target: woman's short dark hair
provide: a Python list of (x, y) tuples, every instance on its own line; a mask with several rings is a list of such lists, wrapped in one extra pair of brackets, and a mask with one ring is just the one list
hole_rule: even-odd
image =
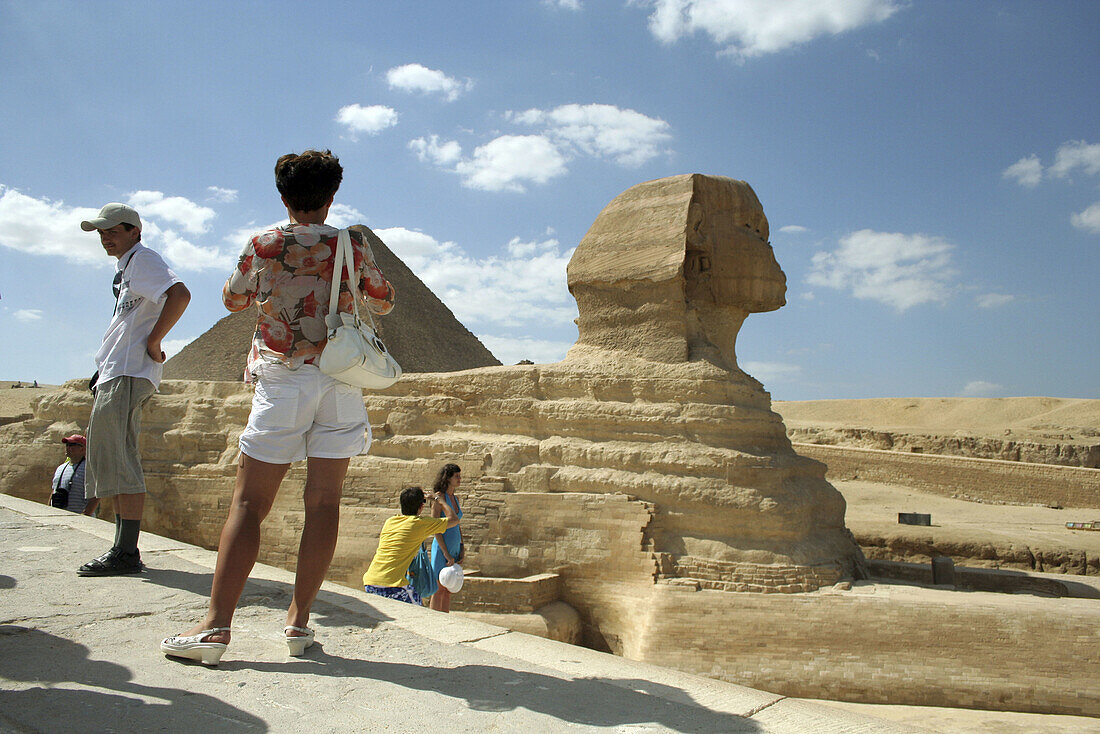
[(289, 206), (296, 211), (315, 211), (328, 203), (329, 198), (335, 194), (341, 184), (343, 170), (336, 156), (326, 149), (322, 151), (308, 150), (300, 154), (290, 153), (280, 156), (275, 167), (276, 184), (279, 192), (286, 200)]
[(423, 490), (419, 487), (412, 486), (404, 488), (400, 495), (400, 502), (401, 510), (403, 515), (416, 515), (425, 502), (425, 496)]
[(461, 468), (457, 465), (452, 463), (447, 463), (439, 471), (433, 485), (433, 490), (437, 493), (444, 493), (448, 490), (449, 481), (454, 475), (461, 472)]

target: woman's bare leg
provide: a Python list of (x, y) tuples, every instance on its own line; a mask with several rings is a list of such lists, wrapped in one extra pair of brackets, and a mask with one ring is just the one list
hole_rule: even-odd
[(343, 482), (351, 459), (309, 458), (307, 464), (307, 479), (304, 492), (305, 518), (297, 562), (294, 594), (287, 616), (287, 626), (304, 627), (308, 625), (310, 610), (331, 562), (337, 540), (339, 524), (339, 511)]
[[(230, 510), (220, 537), (217, 561), (212, 585), (209, 610), (202, 624), (184, 634), (192, 635), (214, 627), (230, 627), (235, 610), (248, 577), (257, 559), (260, 539), (260, 525), (270, 510), (280, 484), (290, 464), (272, 464), (255, 459), (242, 453), (239, 459), (235, 490)], [(219, 633), (206, 637), (207, 641), (229, 643), (229, 633)]]
[(450, 602), (451, 592), (440, 585), (429, 601), (429, 607), (434, 610), (446, 613), (450, 611)]

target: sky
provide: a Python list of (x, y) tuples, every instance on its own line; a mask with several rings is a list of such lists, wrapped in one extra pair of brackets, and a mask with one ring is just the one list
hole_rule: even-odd
[(370, 226), (503, 363), (560, 361), (576, 338), (576, 305), (565, 286), (568, 259), (604, 205), (636, 183), (688, 172), (747, 180), (764, 206), (777, 259), (787, 276), (787, 306), (747, 318), (737, 341), (738, 364), (778, 399), (1036, 396), (1100, 399), (1100, 2), (1053, 0), (949, 1), (863, 0), (533, 0), (382, 2), (75, 2), (0, 0), (0, 244), (0, 379), (56, 383), (88, 375), (113, 306), (113, 261), (78, 223), (112, 200), (130, 203), (143, 215), (143, 242), (161, 253), (193, 293), (190, 307), (167, 339), (170, 353), (201, 335), (225, 314), (219, 291), (250, 233), (287, 219), (274, 186), (273, 163), (282, 153), (329, 147), (346, 169), (329, 222)]

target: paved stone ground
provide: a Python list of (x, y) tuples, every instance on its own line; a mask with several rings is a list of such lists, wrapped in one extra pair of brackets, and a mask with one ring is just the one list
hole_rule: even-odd
[(259, 565), (234, 620), (234, 640), (218, 668), (167, 659), (156, 648), (160, 638), (186, 629), (203, 615), (215, 553), (144, 533), (141, 541), (147, 572), (129, 577), (81, 578), (74, 569), (107, 548), (113, 525), (0, 494), (0, 727), (3, 732), (383, 732), (548, 732), (571, 731), (652, 732), (902, 732), (916, 729), (859, 713), (783, 697), (533, 637), (326, 584), (313, 611), (319, 642), (302, 658), (289, 658), (279, 635), (292, 586), (291, 574)]

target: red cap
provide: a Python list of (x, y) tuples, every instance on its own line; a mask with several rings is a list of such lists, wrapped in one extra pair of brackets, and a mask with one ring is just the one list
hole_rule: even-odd
[(86, 437), (79, 434), (75, 434), (62, 439), (62, 443), (67, 444), (75, 444), (86, 447)]

